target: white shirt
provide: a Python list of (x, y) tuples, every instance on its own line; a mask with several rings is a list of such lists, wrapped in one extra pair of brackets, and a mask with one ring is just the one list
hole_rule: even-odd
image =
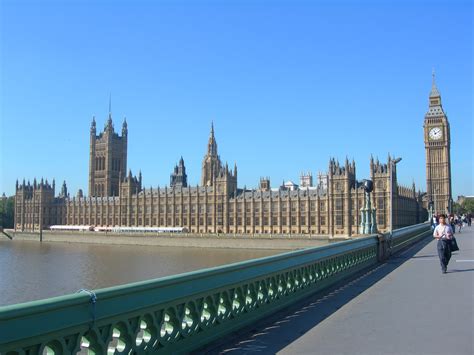
[(447, 225), (448, 224), (444, 225), (440, 224), (435, 228), (433, 235), (435, 238), (446, 239), (452, 239), (453, 234), (451, 226)]

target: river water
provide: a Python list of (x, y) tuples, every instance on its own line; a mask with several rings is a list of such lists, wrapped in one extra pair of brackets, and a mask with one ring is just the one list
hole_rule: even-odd
[(281, 250), (216, 249), (172, 247), (86, 244), (72, 243), (0, 240), (0, 306), (19, 303), (73, 293), (83, 288), (95, 289), (156, 278), (239, 261), (282, 253)]

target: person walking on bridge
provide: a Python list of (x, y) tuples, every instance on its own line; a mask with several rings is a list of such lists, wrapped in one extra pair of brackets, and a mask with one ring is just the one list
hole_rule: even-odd
[(453, 231), (450, 225), (446, 223), (446, 215), (440, 215), (439, 220), (439, 225), (435, 229), (433, 233), (433, 237), (438, 240), (437, 245), (437, 249), (443, 274), (447, 273), (447, 266), (451, 257), (451, 250), (450, 246), (453, 235)]

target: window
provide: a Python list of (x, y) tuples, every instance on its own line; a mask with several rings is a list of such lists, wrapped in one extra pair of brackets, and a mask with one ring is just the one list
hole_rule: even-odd
[(384, 198), (382, 197), (378, 197), (377, 200), (377, 208), (378, 210), (383, 209), (385, 208), (384, 203)]
[(326, 218), (325, 216), (321, 216), (320, 219), (320, 224), (321, 226), (325, 226), (326, 224)]
[(297, 206), (297, 202), (296, 201), (292, 201), (291, 204), (291, 211), (294, 211), (292, 212), (296, 211)]
[(336, 199), (335, 202), (335, 210), (338, 211), (342, 211), (343, 207), (343, 200), (341, 199)]
[(337, 216), (336, 214), (336, 225), (338, 226), (342, 226), (343, 224), (343, 216), (338, 214)]

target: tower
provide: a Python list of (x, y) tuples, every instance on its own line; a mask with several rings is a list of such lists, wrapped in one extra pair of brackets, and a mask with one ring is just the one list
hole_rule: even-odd
[(448, 120), (441, 103), (441, 97), (435, 82), (435, 75), (433, 71), (431, 91), (429, 97), (429, 108), (424, 120), (424, 137), (426, 157), (426, 167), (427, 189), (428, 201), (433, 203), (435, 213), (446, 213), (451, 211), (452, 198), (451, 181), (450, 140), (450, 129)]
[(183, 158), (181, 157), (179, 164), (175, 166), (173, 172), (170, 176), (170, 187), (187, 187), (187, 176)]
[(213, 122), (211, 125), (211, 129), (207, 148), (207, 152), (203, 160), (202, 167), (201, 186), (213, 186), (216, 178), (217, 178), (221, 169), (221, 163), (219, 155), (217, 153), (217, 145), (214, 134)]
[(128, 131), (126, 119), (125, 118), (122, 127), (122, 137), (115, 133), (109, 103), (109, 114), (108, 119), (103, 131), (97, 137), (96, 132), (96, 123), (94, 117), (92, 121), (90, 131), (90, 152), (89, 175), (89, 195), (102, 197), (107, 196), (119, 196), (119, 189), (120, 179), (125, 176), (127, 167), (127, 149)]

